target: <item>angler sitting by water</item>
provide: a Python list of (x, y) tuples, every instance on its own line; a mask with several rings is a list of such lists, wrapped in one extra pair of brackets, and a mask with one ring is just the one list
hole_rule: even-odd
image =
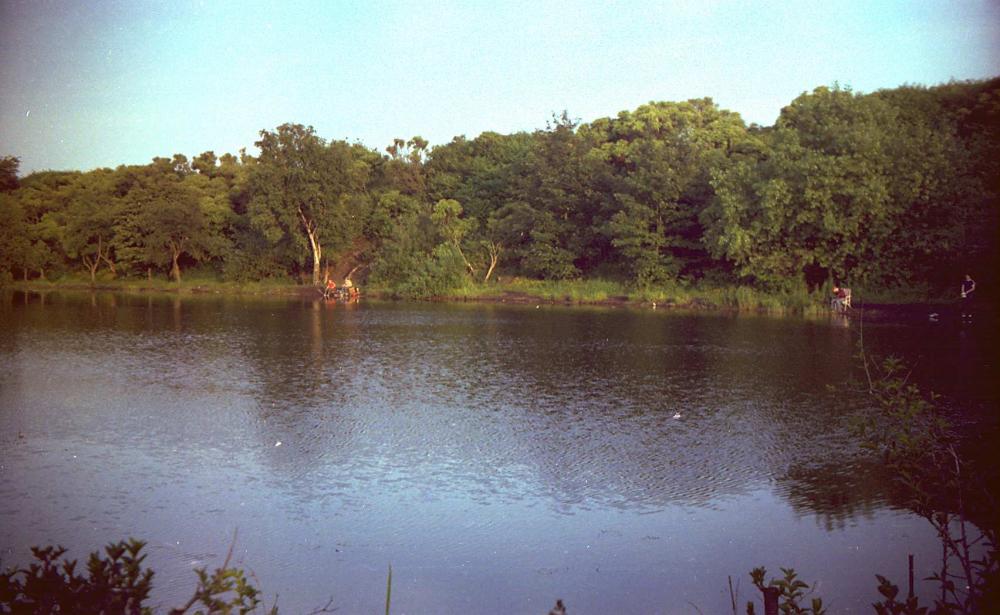
[(354, 299), (358, 297), (359, 293), (358, 289), (354, 285), (350, 278), (346, 278), (343, 285), (347, 292), (349, 298)]
[(328, 278), (325, 287), (322, 292), (324, 297), (328, 299), (334, 296), (337, 290), (337, 286), (335, 282), (332, 278)]
[(848, 288), (833, 286), (833, 298), (831, 301), (831, 308), (838, 313), (845, 313), (851, 306), (851, 290)]

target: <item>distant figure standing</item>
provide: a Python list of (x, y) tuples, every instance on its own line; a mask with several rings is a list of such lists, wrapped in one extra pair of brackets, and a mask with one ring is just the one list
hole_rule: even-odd
[(961, 294), (962, 304), (961, 310), (963, 319), (968, 319), (972, 317), (972, 311), (971, 307), (972, 303), (972, 296), (976, 288), (976, 284), (969, 274), (966, 274), (961, 286)]

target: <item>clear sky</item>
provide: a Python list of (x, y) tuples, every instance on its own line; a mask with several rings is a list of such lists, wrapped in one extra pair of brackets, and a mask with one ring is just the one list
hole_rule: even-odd
[(552, 114), (565, 110), (585, 123), (655, 100), (675, 101), (707, 96), (751, 122), (772, 125), (783, 106), (803, 92), (836, 82), (862, 92), (908, 84), (933, 85), (951, 80), (980, 79), (1000, 75), (1000, 0), (847, 0), (598, 2), (514, 1), (290, 1), (0, 0), (0, 155), (20, 156), (22, 173), (45, 169), (80, 169), (145, 163), (155, 156), (251, 150), (260, 130), (291, 122), (312, 125), (323, 138), (356, 141), (381, 150), (395, 137), (420, 135), (436, 144), (489, 130), (505, 133), (543, 128)]

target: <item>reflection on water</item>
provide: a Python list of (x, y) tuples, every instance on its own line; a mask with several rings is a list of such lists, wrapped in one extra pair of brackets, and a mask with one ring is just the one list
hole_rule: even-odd
[[(345, 612), (370, 611), (379, 601), (386, 565), (394, 567), (394, 603), (403, 612), (544, 612), (561, 596), (575, 612), (672, 611), (692, 602), (704, 612), (718, 612), (727, 605), (726, 575), (743, 575), (754, 565), (791, 565), (824, 583), (823, 596), (839, 596), (838, 612), (862, 609), (874, 599), (873, 572), (893, 572), (911, 551), (930, 570), (937, 549), (927, 527), (887, 503), (884, 476), (854, 459), (845, 408), (826, 388), (849, 377), (855, 338), (852, 327), (800, 320), (617, 310), (379, 304), (346, 305), (301, 300), (8, 293), (0, 310), (0, 546), (4, 562), (24, 558), (29, 544), (60, 542), (78, 554), (129, 534), (150, 539), (158, 599), (174, 602), (192, 587), (191, 567), (216, 562), (237, 526), (244, 562), (291, 613), (322, 605), (331, 594)], [(903, 353), (956, 352), (966, 383), (987, 382), (986, 353), (946, 331), (924, 336), (924, 347), (896, 326), (866, 326), (866, 344)], [(974, 385), (969, 421), (979, 421), (976, 407), (996, 401)]]

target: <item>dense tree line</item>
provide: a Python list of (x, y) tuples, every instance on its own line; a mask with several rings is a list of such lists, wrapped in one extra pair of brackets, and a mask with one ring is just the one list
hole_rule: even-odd
[(488, 282), (500, 273), (549, 279), (596, 277), (626, 279), (643, 288), (676, 281), (750, 285), (770, 289), (816, 286), (831, 280), (864, 285), (943, 287), (964, 271), (986, 272), (997, 252), (1000, 204), (1000, 78), (930, 87), (909, 86), (862, 95), (838, 86), (818, 88), (791, 101), (773, 127), (747, 126), (738, 114), (721, 109), (709, 99), (651, 103), (582, 125), (563, 113), (538, 132), (505, 135), (489, 132), (430, 148), (423, 138), (397, 139), (382, 154), (358, 144), (325, 140), (308, 127), (289, 123), (260, 133), (259, 156), (203, 153), (191, 160), (179, 154), (143, 165), (81, 172), (38, 172), (19, 179), (17, 158), (0, 159), (0, 275), (33, 279), (84, 271), (91, 281), (119, 276), (168, 276), (179, 281), (193, 267), (225, 279), (241, 281), (289, 277), (318, 284), (325, 276), (357, 268), (360, 276), (407, 296), (426, 296), (471, 281)]

